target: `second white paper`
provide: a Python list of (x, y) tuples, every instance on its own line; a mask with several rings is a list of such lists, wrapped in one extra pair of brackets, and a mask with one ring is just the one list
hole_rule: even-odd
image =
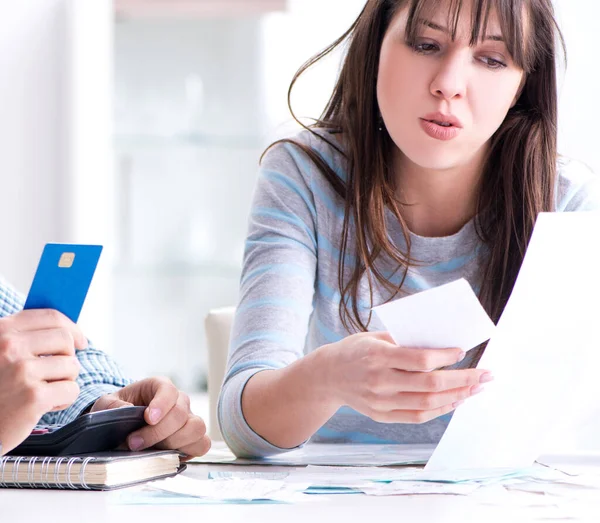
[(453, 348), (457, 347), (467, 351), (489, 339), (495, 327), (467, 281), (463, 278), (452, 282), (372, 308), (390, 334), (396, 344), (407, 347), (436, 349)]
[(531, 465), (543, 449), (544, 438), (552, 428), (561, 427), (572, 410), (581, 408), (586, 395), (580, 395), (580, 387), (591, 384), (588, 373), (599, 368), (600, 344), (600, 308), (598, 302), (600, 295), (600, 212), (540, 213), (513, 292), (478, 367), (492, 371), (496, 380), (487, 384), (483, 393), (468, 399), (455, 413), (440, 442), (426, 466), (426, 470), (440, 470), (502, 467), (524, 468)]

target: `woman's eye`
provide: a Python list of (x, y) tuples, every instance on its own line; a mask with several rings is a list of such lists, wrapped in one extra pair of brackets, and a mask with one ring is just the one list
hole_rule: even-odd
[(506, 67), (506, 64), (496, 59), (489, 57), (483, 57), (479, 59), (485, 64), (485, 65), (491, 69), (501, 69)]
[(413, 43), (412, 48), (418, 53), (427, 54), (438, 51), (440, 47), (436, 44), (428, 42), (424, 42), (422, 43)]

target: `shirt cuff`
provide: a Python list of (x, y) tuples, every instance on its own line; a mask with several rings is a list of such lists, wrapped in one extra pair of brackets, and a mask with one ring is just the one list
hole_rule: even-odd
[(89, 385), (82, 389), (77, 399), (72, 405), (65, 409), (56, 413), (56, 423), (62, 425), (66, 424), (74, 420), (78, 417), (99, 398), (104, 395), (113, 393), (121, 389), (121, 387), (109, 384), (92, 384), (94, 385)]
[(262, 368), (251, 368), (240, 372), (228, 380), (224, 385), (219, 399), (218, 410), (218, 419), (221, 432), (226, 443), (236, 456), (247, 458), (259, 458), (291, 451), (303, 447), (306, 442), (294, 448), (281, 448), (272, 444), (255, 432), (246, 421), (243, 414), (241, 401), (243, 391), (249, 379), (257, 373), (268, 369)]

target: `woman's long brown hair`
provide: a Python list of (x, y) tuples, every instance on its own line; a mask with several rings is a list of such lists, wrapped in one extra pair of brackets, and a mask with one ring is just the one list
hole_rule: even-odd
[[(343, 181), (315, 150), (292, 139), (280, 140), (274, 143), (289, 142), (298, 147), (313, 161), (345, 203), (345, 211), (339, 263), (340, 317), (347, 330), (366, 331), (371, 318), (364, 322), (359, 315), (357, 294), (361, 278), (367, 277), (372, 301), (373, 285), (378, 284), (390, 291), (393, 299), (400, 291), (409, 267), (415, 263), (411, 258), (409, 233), (397, 200), (391, 157), (394, 145), (388, 133), (381, 126), (376, 90), (380, 50), (384, 36), (394, 15), (408, 3), (407, 42), (413, 41), (418, 31), (418, 21), (428, 11), (439, 8), (441, 0), (368, 0), (360, 15), (347, 32), (327, 48), (304, 64), (293, 77), (288, 94), (288, 102), (292, 115), (306, 129), (339, 151), (347, 161), (347, 181)], [(492, 138), (482, 178), (475, 221), (476, 231), (487, 249), (486, 263), (482, 266), (480, 300), (494, 321), (498, 320), (511, 293), (539, 212), (554, 210), (557, 150), (557, 110), (556, 39), (564, 47), (564, 42), (555, 20), (551, 0), (473, 0), (471, 44), (475, 44), (484, 33), (491, 8), (496, 12), (507, 47), (515, 63), (524, 71), (526, 80), (518, 100)], [(297, 119), (291, 107), (291, 91), (302, 73), (346, 41), (347, 47), (340, 75), (324, 112), (313, 125), (306, 126)], [(385, 216), (386, 208), (391, 210), (401, 225), (408, 250), (404, 253), (389, 240)], [(381, 255), (391, 259), (403, 276), (400, 285), (391, 283), (376, 267), (375, 262)], [(461, 9), (466, 0), (449, 0), (449, 26), (454, 39)], [(350, 240), (351, 223), (356, 258), (349, 280), (344, 277)], [(316, 129), (339, 133), (341, 145)]]

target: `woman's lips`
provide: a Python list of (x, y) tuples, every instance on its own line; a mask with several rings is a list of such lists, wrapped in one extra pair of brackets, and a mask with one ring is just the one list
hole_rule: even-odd
[(454, 125), (445, 126), (430, 120), (425, 119), (421, 118), (420, 121), (422, 127), (426, 134), (431, 137), (438, 140), (445, 141), (451, 140), (457, 137), (461, 130), (461, 128)]

